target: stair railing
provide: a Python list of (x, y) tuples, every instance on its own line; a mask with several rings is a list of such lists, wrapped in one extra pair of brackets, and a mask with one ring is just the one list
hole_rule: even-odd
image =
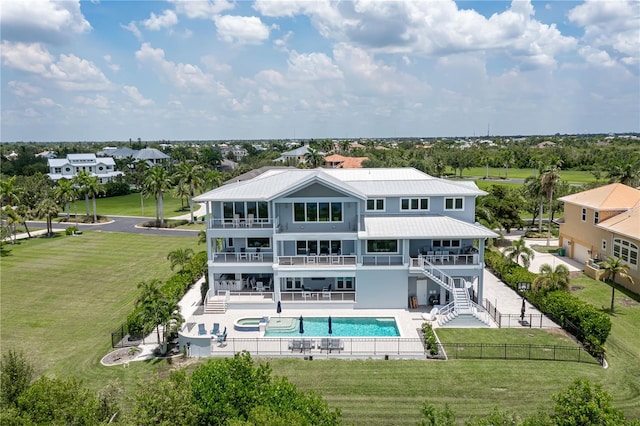
[(450, 276), (441, 270), (437, 268), (424, 257), (423, 256), (419, 256), (418, 260), (426, 276), (438, 281), (444, 288), (450, 291), (455, 287), (455, 280)]

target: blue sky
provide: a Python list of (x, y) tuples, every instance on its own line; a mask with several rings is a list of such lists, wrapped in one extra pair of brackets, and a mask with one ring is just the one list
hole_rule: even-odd
[(640, 132), (640, 2), (623, 0), (553, 1), (507, 1), (398, 0), (390, 1), (260, 0), (256, 1), (198, 0), (140, 1), (17, 0), (0, 2), (1, 48), (1, 141), (67, 141), (154, 140), (395, 137), (410, 136), (469, 136), (486, 134), (488, 125), (496, 135), (615, 132)]

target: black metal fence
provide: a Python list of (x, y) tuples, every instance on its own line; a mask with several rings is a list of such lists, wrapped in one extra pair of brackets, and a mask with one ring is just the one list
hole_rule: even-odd
[(500, 328), (508, 328), (521, 326), (532, 328), (541, 328), (549, 326), (549, 324), (545, 324), (545, 319), (543, 314), (525, 314), (523, 321), (521, 315), (517, 314), (502, 314), (489, 300), (485, 299), (483, 301), (483, 306), (498, 326)]
[(592, 357), (587, 351), (580, 347), (572, 347), (545, 345), (523, 344), (499, 344), (477, 343), (439, 343), (440, 351), (444, 351), (448, 359), (498, 359), (521, 360), (541, 360), (582, 362), (586, 363), (599, 364), (599, 360)]
[(123, 323), (115, 330), (111, 332), (112, 348), (119, 348), (136, 346), (144, 342), (144, 338), (133, 338), (129, 335), (129, 331), (126, 323)]

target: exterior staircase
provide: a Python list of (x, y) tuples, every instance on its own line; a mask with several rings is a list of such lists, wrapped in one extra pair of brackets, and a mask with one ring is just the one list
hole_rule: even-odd
[(490, 321), (484, 313), (484, 309), (471, 300), (466, 285), (462, 287), (455, 287), (455, 280), (450, 276), (426, 260), (427, 259), (421, 258), (423, 274), (440, 285), (451, 293), (453, 297), (453, 301), (442, 309), (437, 322), (439, 326), (444, 327), (468, 328), (475, 327), (490, 327)]
[(226, 313), (228, 307), (229, 297), (228, 292), (223, 295), (212, 296), (210, 297), (208, 292), (206, 299), (204, 307), (204, 314), (222, 314)]

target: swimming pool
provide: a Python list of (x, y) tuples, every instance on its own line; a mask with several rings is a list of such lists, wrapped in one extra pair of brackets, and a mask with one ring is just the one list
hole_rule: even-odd
[(268, 322), (265, 333), (265, 337), (293, 337), (297, 336), (322, 337), (328, 336), (341, 337), (399, 337), (400, 334), (394, 317), (332, 317), (332, 334), (328, 334), (328, 317), (303, 317), (303, 322), (304, 334), (299, 334), (299, 318), (281, 317), (283, 318), (272, 317)]

